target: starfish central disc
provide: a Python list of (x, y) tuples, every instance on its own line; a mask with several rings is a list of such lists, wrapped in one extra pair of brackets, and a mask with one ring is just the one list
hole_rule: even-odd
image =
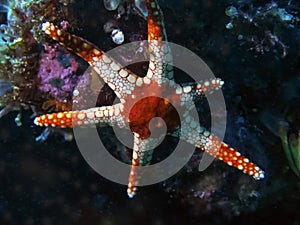
[(176, 109), (167, 99), (162, 98), (154, 96), (149, 96), (151, 97), (146, 97), (140, 100), (134, 104), (130, 111), (129, 115), (129, 119), (130, 123), (129, 124), (132, 131), (140, 135), (140, 139), (145, 139), (149, 138), (152, 133), (152, 137), (160, 136), (161, 133), (159, 129), (163, 127), (161, 121), (157, 121), (149, 127), (151, 120), (157, 117), (161, 118), (166, 124), (167, 128), (167, 132), (173, 132), (180, 124), (180, 119)]

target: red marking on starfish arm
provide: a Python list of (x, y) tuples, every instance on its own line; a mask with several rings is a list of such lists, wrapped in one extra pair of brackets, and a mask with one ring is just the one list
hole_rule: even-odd
[(125, 126), (120, 114), (123, 110), (123, 104), (115, 104), (117, 105), (97, 107), (79, 111), (70, 111), (54, 113), (50, 114), (46, 114), (35, 118), (34, 123), (39, 126), (63, 127), (63, 128), (67, 127), (71, 128), (77, 126), (87, 126), (95, 124), (105, 124), (110, 125), (117, 124), (121, 126)]
[[(252, 162), (247, 158), (243, 156), (237, 151), (233, 148), (226, 144), (222, 142), (220, 147), (218, 151), (214, 156), (220, 160), (224, 161), (226, 163), (230, 166), (232, 166), (253, 177), (254, 179), (259, 180), (263, 178), (264, 178), (264, 173), (257, 165)], [(212, 137), (213, 142), (212, 149), (214, 145), (219, 145), (220, 141), (217, 137), (213, 136)], [(208, 151), (210, 154), (209, 150)]]
[(159, 6), (156, 1), (147, 0), (146, 3), (148, 11), (147, 24), (148, 22), (148, 40), (163, 40), (164, 36), (165, 37), (167, 36), (163, 34), (164, 31), (163, 14)]
[[(187, 140), (188, 142), (193, 144), (214, 157), (228, 164), (228, 165), (236, 168), (247, 174), (257, 180), (264, 179), (264, 171), (259, 167), (232, 147), (226, 144), (220, 140), (215, 136), (208, 131), (201, 127), (197, 128), (203, 136), (197, 138), (193, 140)], [(185, 135), (187, 134), (182, 134)]]
[(95, 45), (90, 42), (86, 41), (86, 40), (71, 34), (49, 22), (44, 22), (42, 25), (42, 30), (53, 39), (59, 42), (63, 45), (69, 50), (73, 51), (78, 55), (84, 59), (86, 61), (90, 63), (101, 57), (104, 53), (104, 52), (99, 49)]
[[(36, 117), (34, 122), (36, 125), (43, 126), (61, 127), (63, 128), (67, 127), (71, 128), (77, 126), (81, 126), (88, 125), (88, 113), (84, 111), (68, 111), (64, 112), (61, 112), (57, 113), (47, 114), (37, 117)], [(93, 111), (92, 113), (91, 111), (93, 118), (96, 118), (96, 116)], [(99, 113), (100, 115), (100, 110)]]
[(237, 151), (231, 147), (226, 144), (222, 143), (222, 145), (219, 151), (219, 153), (216, 157), (221, 160), (222, 160), (229, 165), (234, 167), (249, 175), (253, 177), (254, 179), (259, 180), (264, 178), (264, 173), (257, 165), (252, 162), (247, 158), (243, 156)]

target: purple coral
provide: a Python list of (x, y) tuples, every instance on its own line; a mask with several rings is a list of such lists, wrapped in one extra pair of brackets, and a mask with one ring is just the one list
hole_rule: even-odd
[(53, 45), (46, 44), (44, 45), (45, 51), (41, 55), (39, 73), (38, 72), (39, 84), (39, 90), (45, 93), (47, 93), (52, 97), (60, 101), (70, 100), (72, 96), (73, 89), (77, 84), (79, 79), (76, 73), (78, 68), (78, 63), (73, 56), (69, 53), (62, 47), (57, 44)]

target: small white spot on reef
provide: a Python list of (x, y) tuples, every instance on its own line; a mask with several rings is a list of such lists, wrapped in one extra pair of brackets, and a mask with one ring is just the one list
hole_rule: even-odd
[(124, 33), (119, 29), (116, 29), (112, 30), (111, 36), (114, 43), (119, 45), (123, 43), (125, 38), (124, 37)]

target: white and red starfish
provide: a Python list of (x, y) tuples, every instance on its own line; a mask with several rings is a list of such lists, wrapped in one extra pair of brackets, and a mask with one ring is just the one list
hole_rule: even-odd
[[(148, 25), (148, 37), (150, 57), (149, 64), (149, 68), (145, 77), (139, 77), (132, 72), (122, 67), (121, 65), (90, 42), (70, 34), (49, 22), (43, 23), (42, 30), (51, 37), (58, 42), (81, 57), (91, 65), (98, 74), (110, 87), (115, 92), (116, 96), (120, 99), (120, 103), (109, 106), (97, 107), (79, 111), (69, 111), (43, 115), (35, 118), (35, 124), (41, 126), (50, 126), (69, 127), (93, 124), (106, 125), (124, 127), (130, 127), (134, 137), (134, 142), (131, 171), (129, 175), (129, 179), (127, 192), (129, 197), (133, 197), (136, 191), (140, 174), (136, 174), (136, 166), (141, 166), (148, 165), (152, 158), (153, 151), (148, 151), (153, 142), (152, 138), (150, 138), (149, 121), (155, 117), (161, 117), (167, 125), (167, 130), (168, 134), (175, 136), (197, 147), (213, 156), (238, 169), (258, 180), (264, 178), (264, 173), (260, 168), (238, 152), (220, 140), (215, 136), (198, 124), (188, 113), (184, 113), (182, 123), (186, 124), (179, 134), (180, 125), (175, 108), (180, 107), (187, 112), (190, 110), (189, 105), (199, 96), (212, 91), (220, 89), (223, 83), (220, 79), (212, 79), (193, 84), (183, 85), (176, 84), (173, 77), (173, 71), (172, 67), (166, 64), (172, 59), (169, 47), (166, 41), (166, 36), (164, 25), (163, 15), (156, 0), (147, 0), (146, 3), (148, 11), (147, 21)], [(173, 90), (166, 99), (154, 97), (148, 97), (162, 92), (167, 88)], [(158, 122), (155, 126), (160, 128), (161, 124)], [(136, 102), (137, 97), (142, 100)]]

